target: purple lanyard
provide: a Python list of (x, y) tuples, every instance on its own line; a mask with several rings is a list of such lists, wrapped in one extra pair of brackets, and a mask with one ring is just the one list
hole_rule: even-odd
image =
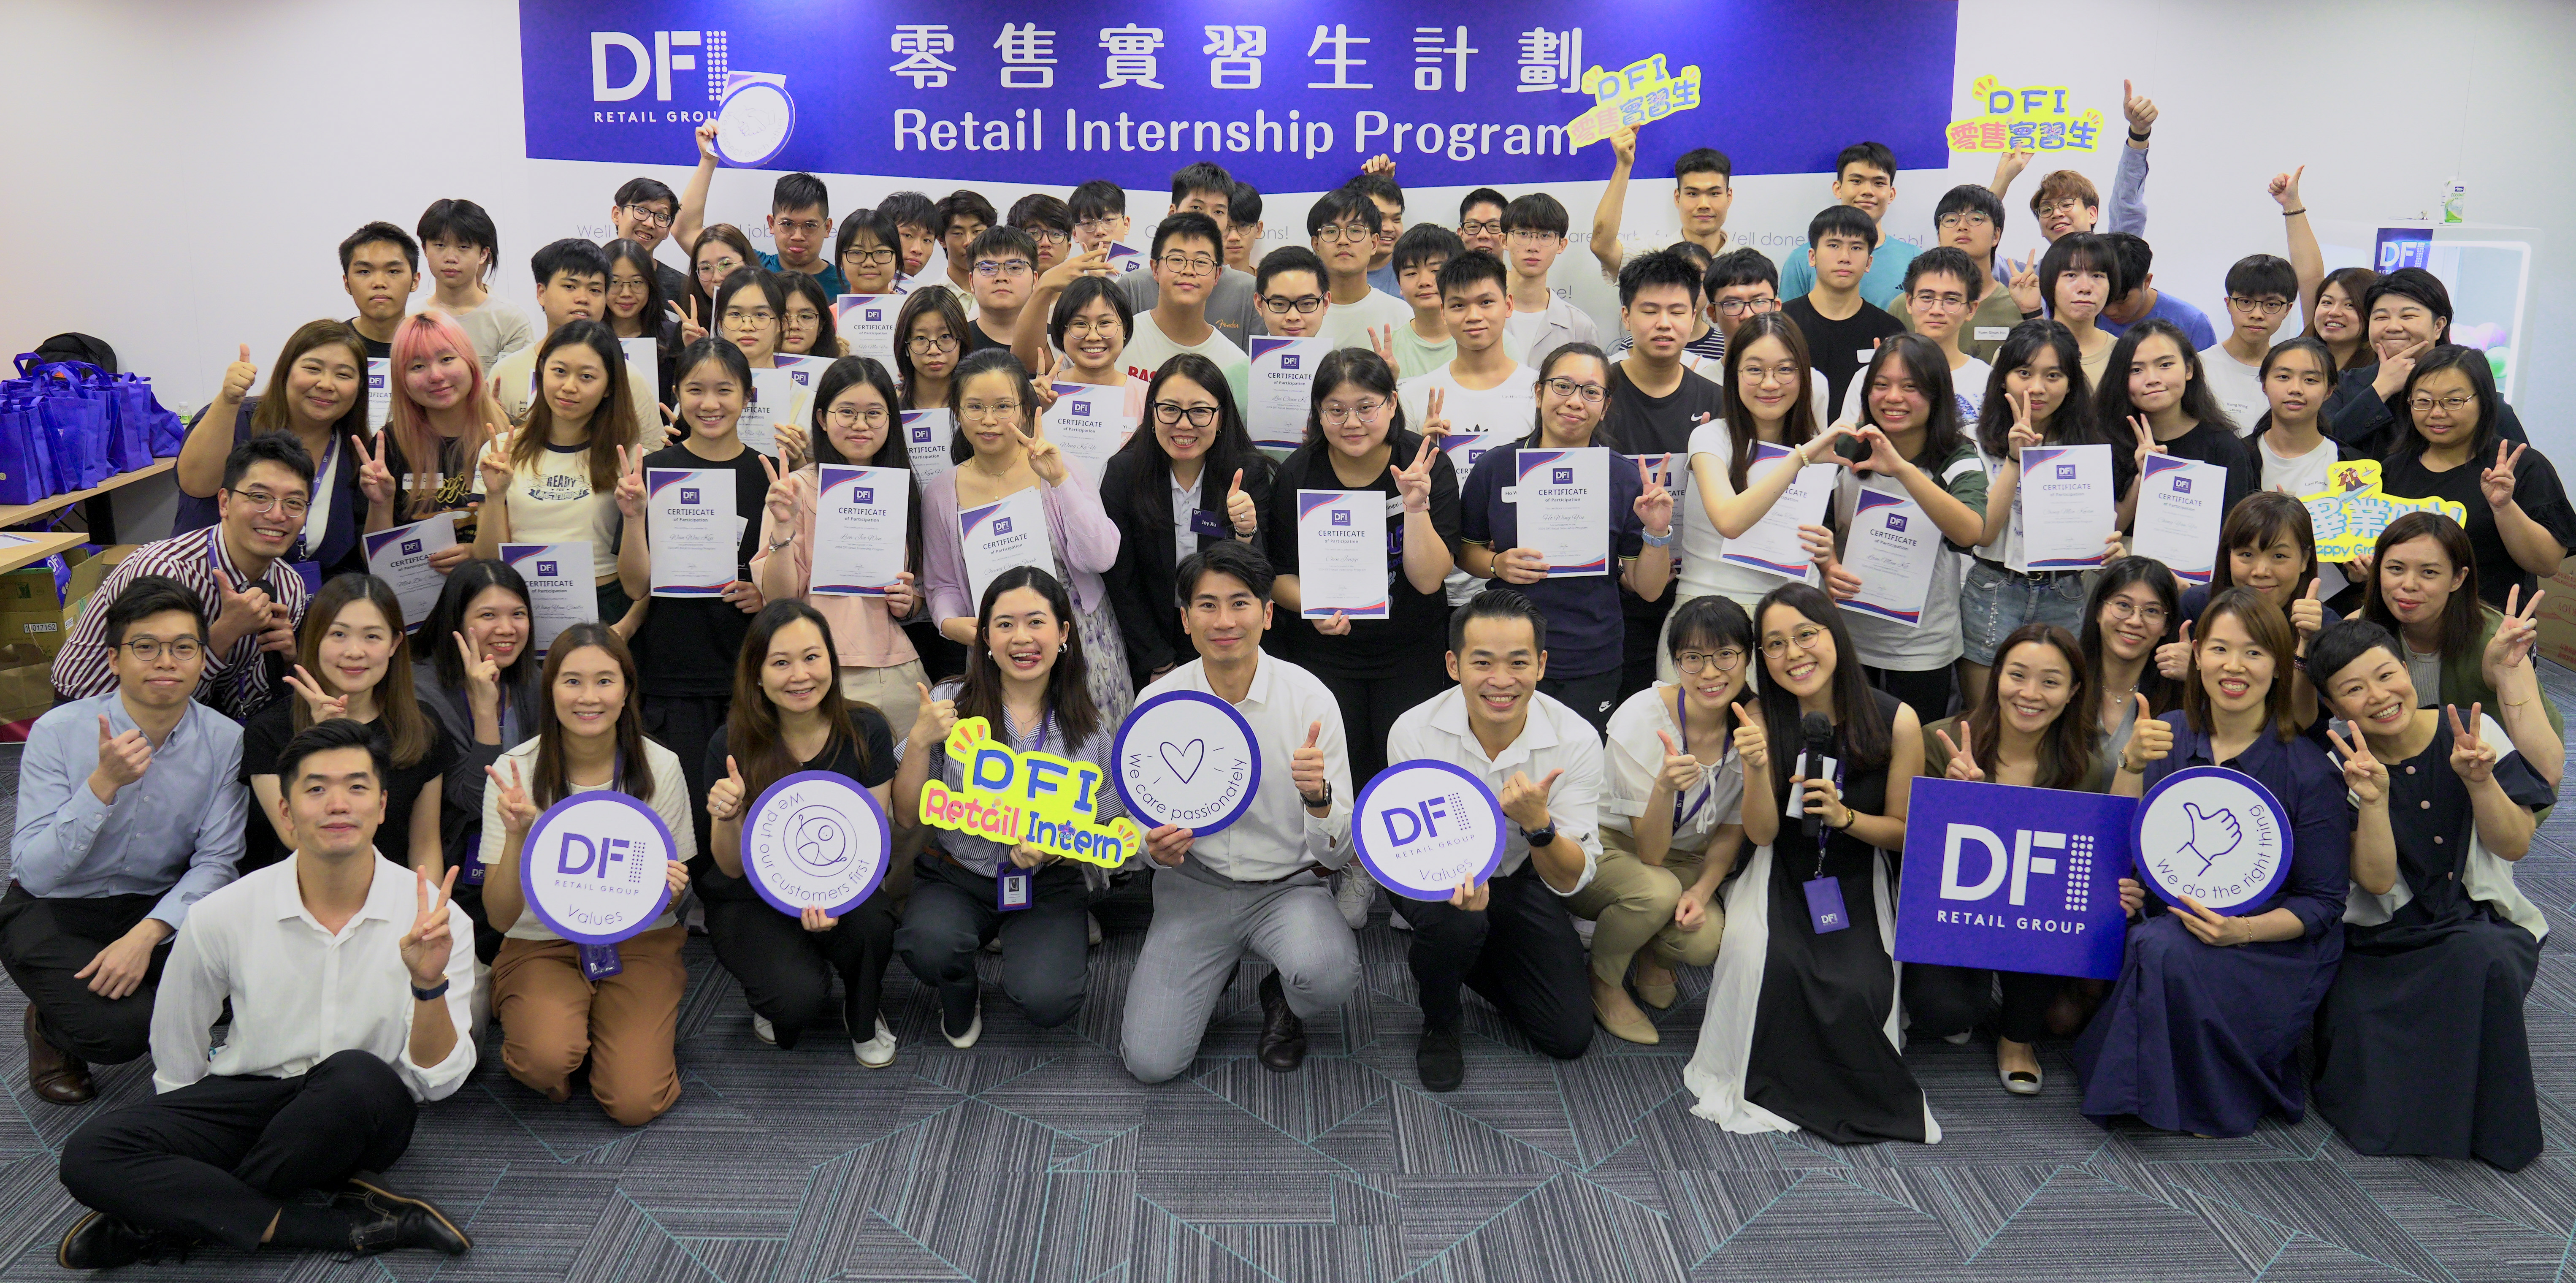
[[(1685, 811), (1683, 804), (1686, 794), (1677, 792), (1674, 798), (1674, 813), (1671, 827), (1674, 833), (1678, 832), (1685, 821), (1694, 816), (1709, 800), (1712, 790), (1703, 788), (1690, 791), (1697, 796)], [(1682, 715), (1683, 701), (1681, 688), (1677, 685), (1675, 689), (1674, 721), (1682, 736), (1682, 747), (1687, 751), (1687, 727)]]

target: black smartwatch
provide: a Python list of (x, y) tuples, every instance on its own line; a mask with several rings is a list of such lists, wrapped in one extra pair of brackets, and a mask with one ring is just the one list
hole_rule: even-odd
[(1532, 830), (1524, 829), (1524, 837), (1532, 850), (1552, 844), (1558, 834), (1552, 820), (1540, 828)]
[(1320, 796), (1311, 798), (1301, 793), (1299, 795), (1301, 803), (1309, 809), (1328, 807), (1333, 797), (1332, 786), (1327, 780)]
[(431, 1001), (441, 998), (450, 990), (451, 982), (444, 976), (434, 988), (424, 989), (416, 985), (411, 986), (411, 992), (416, 1001)]

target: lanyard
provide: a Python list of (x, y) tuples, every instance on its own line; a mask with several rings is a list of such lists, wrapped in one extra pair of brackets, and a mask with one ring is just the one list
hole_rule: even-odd
[[(1702, 775), (1702, 786), (1686, 793), (1675, 793), (1671, 834), (1676, 837), (1687, 820), (1693, 817), (1707, 804), (1714, 790), (1705, 787), (1708, 777), (1704, 768)], [(1687, 727), (1682, 714), (1683, 701), (1681, 688), (1677, 685), (1674, 691), (1674, 724), (1681, 735), (1683, 750), (1688, 751)], [(1691, 799), (1686, 811), (1684, 805), (1686, 796)]]
[(1019, 737), (1012, 732), (1007, 708), (1003, 710), (1004, 731), (1005, 739), (1016, 749), (1022, 752), (1042, 751), (1052, 724), (1052, 707), (1042, 711), (1041, 723), (1035, 734), (1023, 745)]
[[(1831, 839), (1838, 831), (1824, 824), (1820, 820), (1817, 833), (1818, 853), (1813, 877), (1820, 878), (1824, 877), (1823, 866), (1827, 849)], [(1848, 769), (1841, 757), (1837, 756), (1835, 761), (1834, 776), (1835, 791), (1838, 796), (1843, 792)]]

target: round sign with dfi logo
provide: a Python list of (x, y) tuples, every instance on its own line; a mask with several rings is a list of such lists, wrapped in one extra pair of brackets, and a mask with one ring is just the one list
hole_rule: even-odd
[(670, 900), (666, 868), (677, 846), (662, 818), (650, 806), (624, 793), (604, 789), (573, 794), (539, 816), (523, 844), (520, 866), (522, 889), (529, 908), (560, 937), (584, 945), (609, 945), (643, 932), (661, 915)]
[(1351, 822), (1355, 848), (1366, 869), (1391, 892), (1419, 901), (1447, 901), (1457, 886), (1486, 881), (1500, 864), (1506, 844), (1505, 818), (1494, 794), (1478, 777), (1446, 761), (1419, 759), (1391, 765), (1360, 790)]
[(2177, 909), (2185, 895), (2214, 912), (2234, 916), (2267, 902), (2286, 877), (2292, 849), (2287, 812), (2263, 784), (2244, 773), (2214, 765), (2177, 770), (2147, 791), (2136, 810), (2133, 831), (2140, 880)]
[(742, 829), (742, 871), (763, 899), (784, 913), (795, 917), (811, 906), (837, 917), (853, 910), (879, 887), (890, 863), (891, 829), (875, 795), (844, 775), (829, 771), (804, 771), (788, 775), (766, 788), (745, 814)]
[(757, 168), (773, 158), (788, 145), (795, 121), (794, 106), (782, 75), (737, 73), (730, 76), (717, 115), (719, 129), (714, 143), (720, 157), (732, 167)]

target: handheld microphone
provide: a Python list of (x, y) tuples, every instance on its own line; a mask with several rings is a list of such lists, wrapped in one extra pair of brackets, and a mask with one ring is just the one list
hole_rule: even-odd
[[(1830, 752), (1833, 733), (1832, 723), (1823, 713), (1807, 711), (1800, 721), (1805, 743), (1801, 764), (1803, 777), (1816, 778), (1823, 774), (1822, 762)], [(1812, 840), (1819, 835), (1822, 819), (1816, 811), (1803, 811), (1801, 825), (1803, 835)]]

